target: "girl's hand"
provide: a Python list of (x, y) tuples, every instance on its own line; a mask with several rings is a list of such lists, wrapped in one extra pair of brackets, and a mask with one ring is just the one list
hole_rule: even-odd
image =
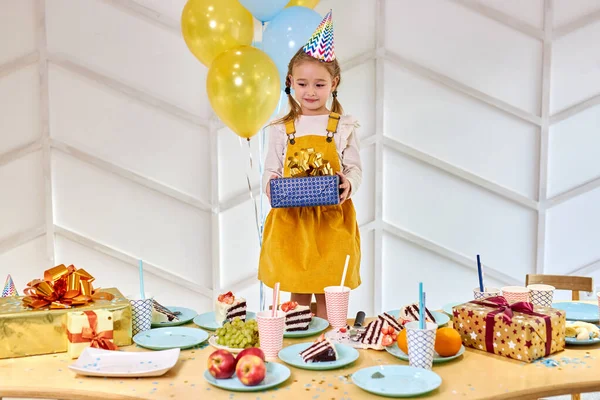
[(340, 205), (345, 201), (346, 201), (350, 193), (351, 185), (350, 183), (342, 172), (337, 172), (337, 174), (340, 178), (340, 183), (339, 187), (342, 191), (340, 195)]
[(269, 200), (269, 202), (271, 202), (270, 189), (270, 181), (273, 179), (277, 179), (278, 177), (277, 175), (273, 174), (270, 178), (268, 183), (267, 184), (266, 190), (266, 194)]

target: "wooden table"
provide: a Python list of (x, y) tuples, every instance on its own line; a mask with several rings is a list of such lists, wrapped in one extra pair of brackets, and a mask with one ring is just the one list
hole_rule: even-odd
[[(291, 367), (291, 377), (284, 383), (270, 392), (234, 393), (221, 390), (208, 384), (202, 376), (206, 368), (206, 359), (214, 349), (209, 346), (199, 349), (182, 351), (177, 365), (163, 376), (152, 378), (109, 379), (78, 376), (66, 368), (72, 362), (65, 353), (5, 360), (0, 360), (0, 397), (15, 397), (48, 398), (64, 400), (95, 399), (245, 399), (303, 399), (329, 400), (334, 399), (369, 399), (382, 398), (367, 393), (352, 383), (349, 375), (362, 368), (375, 365), (408, 364), (383, 351), (361, 350), (359, 360), (344, 369), (325, 371), (309, 371)], [(542, 362), (528, 364), (470, 349), (456, 360), (443, 364), (434, 364), (433, 370), (443, 378), (440, 388), (419, 398), (444, 399), (536, 399), (541, 397), (580, 392), (600, 391), (600, 345), (589, 346), (573, 347), (549, 357), (557, 362), (559, 366), (551, 366)], [(305, 341), (313, 341), (313, 337), (300, 339), (285, 339), (284, 346)], [(147, 351), (135, 346), (122, 348), (127, 351)]]

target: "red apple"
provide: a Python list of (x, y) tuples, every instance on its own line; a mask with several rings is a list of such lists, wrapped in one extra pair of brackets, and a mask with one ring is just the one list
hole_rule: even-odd
[(256, 355), (249, 354), (240, 358), (236, 367), (236, 374), (239, 380), (246, 386), (255, 386), (262, 382), (266, 375), (266, 366), (264, 361)]
[(239, 361), (239, 360), (246, 355), (250, 355), (249, 354), (257, 356), (263, 360), (264, 362), (265, 360), (266, 362), (264, 353), (260, 348), (252, 347), (243, 350), (237, 354), (236, 359), (236, 366)]
[(225, 350), (219, 349), (210, 354), (207, 361), (209, 373), (214, 377), (218, 379), (225, 379), (230, 378), (234, 375), (235, 371), (236, 361), (233, 355), (229, 352)]

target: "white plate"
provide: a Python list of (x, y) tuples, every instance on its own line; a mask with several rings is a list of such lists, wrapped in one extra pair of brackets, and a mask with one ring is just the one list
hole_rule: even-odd
[(233, 354), (237, 354), (243, 350), (243, 348), (234, 348), (221, 345), (220, 346), (217, 342), (217, 336), (215, 335), (210, 336), (210, 337), (208, 341), (210, 345), (218, 349), (221, 349), (226, 350)]
[(179, 348), (161, 351), (147, 352), (134, 352), (114, 351), (92, 348), (86, 348), (75, 363), (69, 365), (69, 369), (81, 375), (115, 377), (147, 377), (163, 375), (177, 363), (180, 352)]

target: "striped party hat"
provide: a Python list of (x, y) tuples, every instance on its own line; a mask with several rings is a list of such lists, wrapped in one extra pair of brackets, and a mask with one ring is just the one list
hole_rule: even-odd
[(18, 296), (18, 294), (11, 276), (10, 273), (7, 277), (2, 293), (1, 297), (7, 297)]
[(332, 18), (332, 11), (330, 10), (324, 18), (307, 43), (303, 48), (304, 52), (317, 60), (325, 62), (333, 62), (336, 58), (334, 48), (334, 34)]

